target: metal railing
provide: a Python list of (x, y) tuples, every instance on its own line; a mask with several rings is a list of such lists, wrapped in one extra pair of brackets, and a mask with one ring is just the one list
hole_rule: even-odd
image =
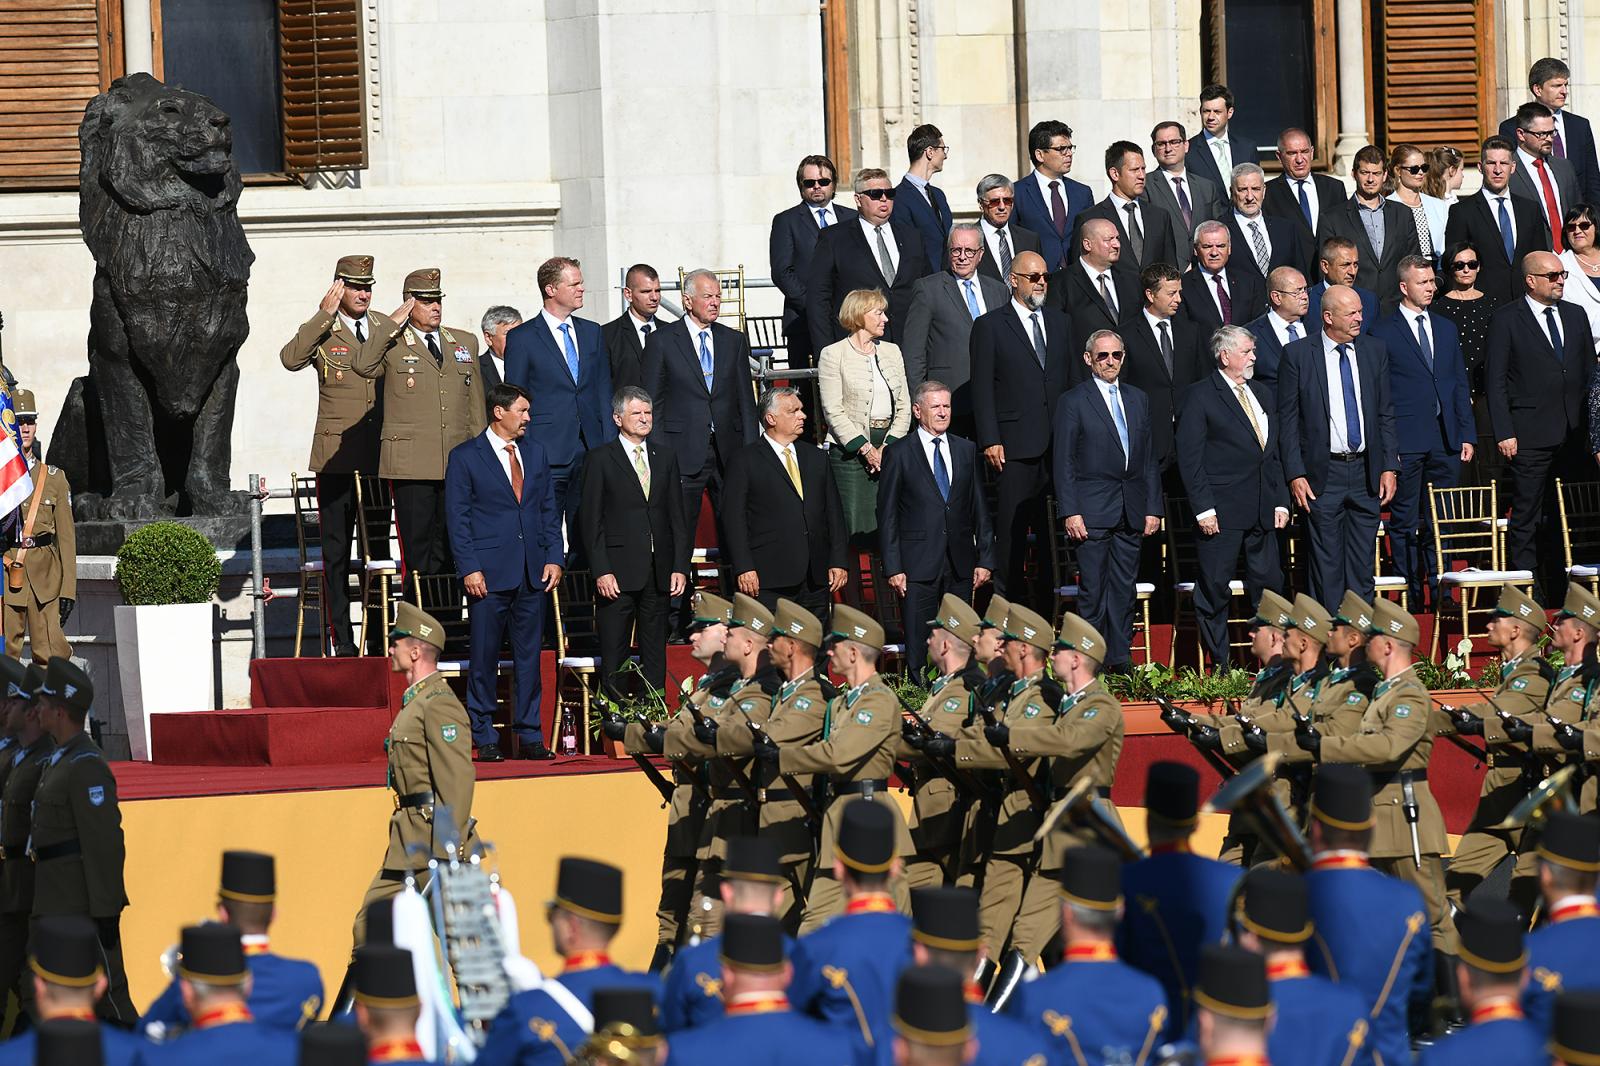
[(249, 477), (250, 517), (251, 580), (250, 586), (253, 638), (253, 658), (264, 658), (266, 651), (266, 630), (265, 605), (271, 597), (266, 586), (263, 559), (263, 538), (262, 534), (264, 503), (267, 499), (293, 499), (293, 487), (279, 490), (267, 490), (265, 477), (252, 473)]

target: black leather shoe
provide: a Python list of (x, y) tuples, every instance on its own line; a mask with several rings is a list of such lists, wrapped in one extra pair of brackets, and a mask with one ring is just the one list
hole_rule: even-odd
[(497, 744), (491, 743), (480, 746), (477, 750), (475, 761), (482, 762), (499, 762), (504, 761), (505, 757)]
[(353, 642), (343, 642), (335, 645), (334, 652), (334, 657), (358, 657), (359, 653)]
[(542, 741), (536, 741), (529, 744), (525, 744), (520, 747), (516, 757), (520, 759), (544, 761), (555, 759), (555, 754), (547, 748)]

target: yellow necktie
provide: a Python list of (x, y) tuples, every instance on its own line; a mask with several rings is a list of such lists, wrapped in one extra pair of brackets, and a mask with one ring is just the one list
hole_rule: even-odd
[(792, 446), (785, 447), (784, 454), (786, 471), (798, 496), (803, 500), (804, 492)]
[(1235, 388), (1238, 399), (1242, 406), (1258, 441), (1258, 445), (1264, 450), (1266, 446), (1266, 440), (1261, 427), (1255, 416), (1254, 410), (1247, 397), (1245, 383), (1237, 383)]
[(645, 451), (643, 445), (638, 445), (635, 450), (635, 460), (634, 464), (644, 495), (648, 498), (650, 490), (650, 475), (648, 466), (645, 459)]

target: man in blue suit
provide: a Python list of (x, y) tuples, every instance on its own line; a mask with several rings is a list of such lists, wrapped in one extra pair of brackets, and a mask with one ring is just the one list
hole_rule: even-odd
[(1082, 357), (1092, 377), (1064, 393), (1056, 404), (1053, 422), (1053, 473), (1059, 510), (1069, 538), (1075, 545), (1079, 570), (1077, 614), (1107, 637), (1105, 668), (1114, 671), (1129, 667), (1136, 576), (1143, 539), (1158, 531), (1163, 510), (1158, 463), (1151, 444), (1150, 402), (1143, 390), (1118, 383), (1126, 353), (1122, 337), (1108, 329), (1091, 334)]
[(911, 222), (920, 234), (923, 251), (928, 263), (928, 274), (943, 270), (946, 241), (952, 225), (952, 216), (946, 195), (931, 183), (933, 176), (942, 171), (949, 156), (949, 149), (940, 130), (931, 124), (922, 124), (912, 131), (907, 142), (909, 169), (897, 188), (897, 198), (902, 207), (902, 220)]
[(564, 563), (560, 512), (555, 483), (543, 446), (524, 433), (530, 421), (528, 393), (508, 381), (491, 390), (489, 402), (495, 418), (484, 433), (452, 449), (446, 472), (446, 509), (450, 543), (470, 602), (471, 650), (467, 705), (480, 761), (499, 761), (498, 735), (492, 724), (499, 654), (509, 621), (517, 692), (512, 728), (519, 739), (521, 758), (553, 759), (544, 742), (539, 712), (541, 681), (539, 660), (545, 595), (559, 583)]
[(1066, 176), (1072, 167), (1074, 149), (1072, 128), (1057, 120), (1045, 120), (1034, 125), (1028, 136), (1029, 155), (1035, 166), (1035, 170), (1015, 183), (1017, 224), (1039, 235), (1047, 273), (1066, 265), (1078, 213), (1093, 205), (1093, 196), (1089, 187)]
[(1372, 330), (1373, 337), (1384, 342), (1388, 352), (1400, 465), (1396, 494), (1391, 502), (1389, 527), (1397, 568), (1408, 580), (1410, 602), (1421, 606), (1423, 584), (1436, 587), (1427, 486), (1452, 487), (1460, 483), (1461, 464), (1473, 459), (1476, 431), (1459, 332), (1453, 322), (1429, 311), (1438, 285), (1434, 269), (1426, 257), (1410, 256), (1400, 264), (1401, 306)]
[(1202, 130), (1189, 139), (1190, 148), (1187, 159), (1189, 168), (1208, 178), (1224, 191), (1229, 190), (1233, 167), (1243, 163), (1260, 163), (1257, 149), (1247, 138), (1236, 136), (1230, 125), (1235, 111), (1235, 98), (1226, 85), (1208, 84), (1201, 89), (1199, 99)]
[[(1536, 61), (1529, 70), (1529, 85), (1533, 99), (1551, 109), (1555, 120), (1555, 134), (1553, 138), (1553, 155), (1571, 162), (1584, 201), (1592, 204), (1600, 201), (1600, 163), (1597, 159), (1595, 139), (1589, 120), (1565, 109), (1570, 89), (1570, 70), (1567, 64), (1556, 58), (1545, 57)], [(1499, 127), (1499, 135), (1516, 144), (1517, 121), (1514, 115), (1503, 120)]]
[(561, 519), (565, 519), (578, 555), (575, 516), (580, 496), (582, 464), (587, 451), (615, 438), (618, 432), (611, 416), (612, 386), (609, 355), (599, 324), (574, 316), (584, 303), (584, 281), (578, 261), (556, 256), (541, 265), (536, 275), (545, 306), (538, 315), (508, 333), (505, 348), (506, 382), (522, 387), (531, 399), (529, 436), (541, 445), (549, 463)]
[(1321, 328), (1317, 334), (1287, 347), (1279, 370), (1278, 407), (1283, 472), (1297, 506), (1309, 513), (1312, 596), (1332, 611), (1348, 588), (1369, 601), (1374, 589), (1374, 552), (1380, 511), (1395, 495), (1399, 464), (1387, 349), (1381, 341), (1362, 335), (1362, 309), (1356, 292), (1344, 286), (1334, 286), (1324, 294)]
[(1355, 280), (1359, 270), (1359, 253), (1354, 241), (1342, 236), (1332, 236), (1320, 241), (1317, 268), (1321, 278), (1309, 287), (1305, 320), (1313, 334), (1320, 328), (1322, 298), (1330, 286), (1341, 285), (1351, 288), (1360, 299), (1364, 328), (1370, 330), (1380, 319), (1377, 295), (1373, 291), (1356, 285)]
[(1267, 276), (1268, 312), (1245, 325), (1257, 337), (1255, 365), (1253, 379), (1275, 391), (1279, 367), (1284, 347), (1306, 337), (1311, 326), (1307, 316), (1308, 288), (1305, 276), (1293, 266), (1279, 266)]

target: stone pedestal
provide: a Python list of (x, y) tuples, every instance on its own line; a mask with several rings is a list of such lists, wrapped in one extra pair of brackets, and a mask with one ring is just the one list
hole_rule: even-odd
[[(153, 521), (170, 521), (195, 529), (220, 551), (249, 554), (251, 546), (250, 535), (250, 520), (247, 516), (166, 518), (147, 521), (85, 521), (76, 523), (77, 547), (79, 556), (115, 556), (130, 534)], [(297, 545), (293, 515), (268, 515), (263, 518), (262, 540), (264, 549), (295, 549)]]

